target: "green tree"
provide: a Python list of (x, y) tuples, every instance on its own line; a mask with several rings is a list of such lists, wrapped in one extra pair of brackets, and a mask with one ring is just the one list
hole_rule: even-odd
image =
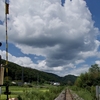
[(82, 80), (79, 76), (75, 82), (75, 85), (79, 87), (82, 87)]
[(75, 83), (76, 85), (80, 87), (87, 88), (88, 87), (89, 89), (91, 85), (92, 86), (100, 85), (100, 67), (96, 64), (92, 65), (91, 66), (88, 71), (89, 72), (83, 73), (77, 78), (77, 79)]

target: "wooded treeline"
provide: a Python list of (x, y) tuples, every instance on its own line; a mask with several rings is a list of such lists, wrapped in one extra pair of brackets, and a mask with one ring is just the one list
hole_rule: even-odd
[[(23, 67), (14, 63), (10, 62), (8, 64), (8, 72), (9, 80), (12, 81), (19, 80), (17, 81), (22, 81), (23, 80), (25, 82), (37, 82), (37, 80), (40, 84), (44, 83), (53, 82), (60, 82), (62, 85), (67, 84), (73, 85), (77, 77), (73, 75), (67, 75), (63, 77), (61, 77), (52, 73), (49, 73), (41, 71), (27, 67)], [(2, 60), (2, 64), (4, 65), (5, 64), (5, 60)], [(6, 78), (6, 70), (4, 74), (5, 80)]]
[(88, 88), (92, 86), (100, 85), (100, 66), (99, 68), (98, 64), (93, 64), (95, 65), (91, 65), (91, 66), (88, 71), (89, 72), (82, 73), (77, 79), (75, 83), (75, 85), (79, 86), (77, 87)]
[[(81, 73), (80, 77), (79, 75), (75, 82), (75, 86), (74, 84), (75, 87), (73, 89), (74, 91), (78, 91), (82, 90), (81, 94), (82, 95), (85, 95), (83, 94), (82, 93), (87, 93), (88, 95), (88, 92), (91, 96), (93, 98), (88, 100), (97, 100), (96, 93), (96, 87), (97, 85), (100, 86), (100, 68), (98, 64), (93, 64), (95, 65), (91, 65), (91, 66), (87, 72), (83, 73)], [(84, 96), (84, 98), (89, 98), (88, 96), (86, 97)], [(83, 92), (84, 91), (86, 92)]]

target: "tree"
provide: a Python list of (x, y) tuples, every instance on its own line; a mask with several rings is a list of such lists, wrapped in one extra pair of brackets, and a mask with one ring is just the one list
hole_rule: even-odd
[(93, 66), (92, 64), (90, 69), (89, 67), (89, 72), (92, 73), (99, 73), (100, 71), (100, 66), (99, 68), (98, 64), (94, 64)]
[(75, 85), (79, 87), (82, 87), (82, 83), (83, 83), (81, 78), (79, 76), (75, 82)]
[(86, 87), (90, 86), (94, 85), (92, 86), (100, 85), (100, 67), (96, 64), (92, 65), (91, 66), (88, 71), (89, 72), (83, 73), (78, 77), (80, 78), (77, 78), (76, 82), (75, 82), (77, 86), (86, 88)]

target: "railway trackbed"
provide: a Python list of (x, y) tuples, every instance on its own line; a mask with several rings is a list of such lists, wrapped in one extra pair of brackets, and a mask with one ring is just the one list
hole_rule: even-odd
[(65, 93), (65, 100), (74, 100), (73, 97), (73, 96), (68, 88), (67, 90), (66, 88)]
[(53, 99), (56, 100), (85, 100), (83, 99), (73, 92), (71, 91), (73, 90), (71, 90), (67, 88), (67, 89), (62, 91), (57, 98)]
[(69, 89), (65, 89), (67, 90), (62, 91), (56, 99), (53, 100), (74, 100), (72, 95)]

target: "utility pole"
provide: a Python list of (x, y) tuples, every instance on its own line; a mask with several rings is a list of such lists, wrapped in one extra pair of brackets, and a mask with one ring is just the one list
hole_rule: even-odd
[(8, 40), (7, 27), (7, 14), (9, 14), (9, 4), (8, 0), (5, 0), (5, 14), (6, 28), (6, 92), (5, 90), (4, 94), (7, 95), (7, 99), (6, 100), (10, 99), (8, 97), (9, 94), (11, 94), (11, 92), (9, 92), (9, 87), (8, 74)]
[(39, 89), (39, 73), (37, 73), (37, 86)]
[(24, 76), (23, 73), (24, 75), (23, 67), (22, 65), (22, 86), (24, 82)]
[[(0, 68), (1, 66), (1, 54), (0, 56)], [(2, 46), (2, 43), (0, 41), (0, 46)]]
[[(0, 100), (1, 98), (1, 86), (3, 85), (4, 77), (4, 68), (2, 64), (2, 58), (0, 54)], [(0, 46), (2, 46), (2, 43), (0, 41)]]
[[(0, 56), (0, 77), (1, 79), (1, 54)], [(1, 82), (2, 83), (0, 79), (0, 99), (1, 100), (1, 84), (2, 86)], [(0, 46), (2, 46), (2, 43), (0, 41)]]

